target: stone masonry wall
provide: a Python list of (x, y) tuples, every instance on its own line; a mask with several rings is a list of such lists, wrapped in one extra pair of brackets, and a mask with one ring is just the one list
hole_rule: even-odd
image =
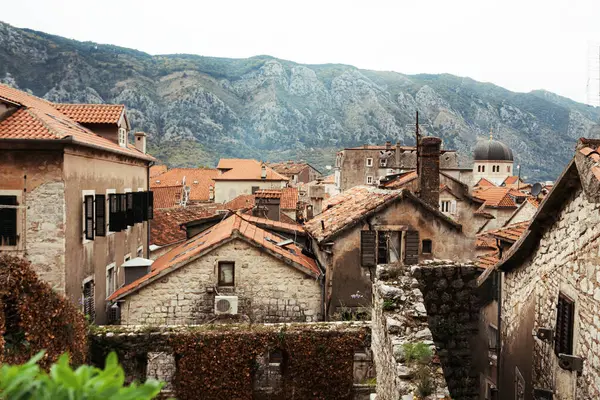
[(25, 204), (26, 208), (26, 257), (31, 263), (35, 271), (41, 279), (49, 283), (58, 292), (65, 293), (65, 225), (66, 217), (65, 213), (64, 182), (57, 181), (41, 184), (27, 194)]
[(454, 399), (478, 399), (478, 375), (473, 361), (480, 309), (479, 301), (476, 291), (476, 279), (482, 270), (469, 263), (455, 264), (449, 261), (426, 261), (420, 265), (411, 267), (399, 265), (379, 266), (374, 289), (373, 332), (372, 347), (377, 373), (377, 393), (380, 400), (412, 399), (411, 394), (418, 394), (419, 385), (423, 386), (422, 370), (407, 358), (407, 343), (429, 346), (435, 353), (429, 366), (431, 379), (437, 388), (432, 395), (440, 397), (450, 396)]
[[(152, 283), (126, 298), (121, 307), (121, 323), (125, 325), (182, 325), (203, 323), (215, 317), (214, 310), (214, 299), (216, 294), (238, 296), (238, 314), (251, 321), (260, 322), (307, 322), (321, 320), (321, 286), (319, 282), (280, 260), (263, 252), (243, 241), (236, 239), (212, 251), (206, 255)], [(235, 261), (235, 288), (217, 288), (217, 270), (219, 261)]]
[[(559, 292), (563, 293), (575, 301), (575, 317), (573, 346), (574, 354), (585, 359), (581, 377), (574, 372), (563, 370), (558, 366), (558, 358), (554, 353), (553, 346), (536, 338), (530, 338), (533, 342), (533, 387), (555, 389), (555, 399), (600, 399), (600, 272), (598, 268), (600, 264), (600, 205), (586, 200), (583, 191), (580, 187), (571, 193), (562, 210), (557, 210), (557, 220), (542, 236), (538, 248), (534, 250), (530, 258), (517, 269), (506, 273), (504, 277), (502, 309), (502, 347), (517, 351), (519, 331), (532, 330), (523, 328), (532, 322), (534, 331), (540, 328), (556, 328), (556, 309)], [(528, 313), (528, 308), (534, 312)]]

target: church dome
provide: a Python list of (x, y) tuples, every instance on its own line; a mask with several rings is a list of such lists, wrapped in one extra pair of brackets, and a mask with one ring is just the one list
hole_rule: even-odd
[(488, 140), (482, 140), (478, 141), (475, 147), (474, 152), (474, 161), (513, 161), (513, 155), (512, 151), (509, 147), (502, 143), (496, 140), (490, 139)]

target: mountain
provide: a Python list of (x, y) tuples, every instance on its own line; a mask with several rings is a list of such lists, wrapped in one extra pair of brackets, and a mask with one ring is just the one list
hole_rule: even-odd
[(266, 160), (304, 159), (322, 168), (333, 162), (337, 149), (366, 143), (401, 142), (407, 145), (414, 145), (414, 117), (417, 109), (426, 134), (443, 137), (445, 148), (453, 148), (464, 154), (465, 166), (469, 163), (470, 152), (478, 138), (486, 138), (491, 126), (495, 132), (495, 137), (511, 146), (524, 174), (531, 180), (555, 179), (572, 155), (576, 139), (581, 136), (600, 137), (600, 110), (544, 91), (515, 93), (494, 85), (451, 75), (405, 75), (400, 73), (371, 71), (340, 64), (304, 65), (267, 56), (259, 56), (246, 59), (231, 59), (178, 54), (154, 56), (135, 50), (89, 42), (81, 42), (26, 29), (20, 29), (0, 22), (0, 81), (56, 102), (125, 103), (133, 128), (149, 133), (151, 153), (171, 166), (215, 165), (219, 157), (249, 157)]

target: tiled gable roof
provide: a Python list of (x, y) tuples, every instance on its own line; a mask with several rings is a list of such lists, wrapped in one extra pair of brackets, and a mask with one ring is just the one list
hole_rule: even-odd
[(511, 190), (510, 188), (502, 187), (484, 187), (474, 191), (473, 194), (474, 197), (481, 199), (485, 201), (485, 206), (489, 207), (498, 208), (516, 208), (516, 204), (510, 194)]
[(379, 189), (365, 186), (356, 186), (331, 198), (327, 201), (323, 212), (305, 224), (306, 231), (319, 242), (325, 240), (354, 225), (367, 216), (376, 212), (396, 200), (407, 199), (417, 203), (428, 212), (459, 230), (462, 229), (461, 225), (441, 213), (438, 209), (427, 205), (406, 189), (396, 190)]
[(225, 171), (214, 179), (216, 181), (239, 180), (272, 181), (288, 181), (288, 178), (280, 174), (265, 164), (266, 170), (266, 178), (262, 179), (262, 163), (256, 160), (250, 159), (221, 159), (218, 164), (217, 169)]
[(214, 187), (214, 179), (218, 174), (218, 170), (214, 169), (194, 168), (174, 168), (162, 174), (154, 177), (150, 181), (150, 188), (170, 186), (182, 185), (185, 177), (185, 185), (190, 187), (189, 201), (209, 201), (210, 187)]
[(237, 210), (249, 208), (253, 208), (255, 205), (255, 194), (243, 194), (236, 197), (223, 205), (223, 209), (233, 210)]
[(68, 141), (79, 145), (98, 148), (108, 151), (146, 160), (155, 160), (151, 155), (144, 154), (131, 145), (122, 148), (119, 144), (98, 135), (84, 127), (58, 110), (55, 105), (45, 100), (16, 89), (0, 84), (0, 101), (16, 104), (19, 108), (12, 114), (0, 121), (0, 139), (43, 140), (59, 140)]
[(180, 205), (182, 196), (183, 186), (179, 185), (177, 186), (173, 186), (155, 187), (150, 189), (153, 193), (154, 209), (171, 208), (175, 207)]
[(150, 178), (160, 175), (166, 172), (167, 172), (168, 169), (166, 165), (154, 165), (150, 167)]
[(495, 187), (496, 185), (492, 182), (485, 178), (480, 178), (480, 180), (473, 186), (478, 187)]
[[(130, 284), (119, 289), (107, 299), (113, 301), (126, 296), (157, 279), (180, 267), (184, 266), (197, 258), (230, 240), (237, 238), (247, 241), (274, 256), (286, 260), (293, 266), (308, 275), (314, 277), (319, 277), (321, 272), (315, 260), (303, 254), (301, 248), (294, 244), (279, 247), (277, 243), (283, 241), (282, 237), (266, 231), (247, 221), (238, 215), (234, 214), (218, 224), (202, 232), (161, 256), (152, 265), (151, 272), (143, 276)], [(281, 265), (282, 269), (288, 265)]]
[(482, 268), (489, 269), (487, 268), (492, 268), (500, 261), (498, 252), (492, 252), (477, 257), (477, 265)]
[(398, 189), (404, 187), (408, 183), (413, 181), (417, 179), (418, 175), (416, 171), (410, 171), (388, 181), (382, 184), (382, 186), (387, 189)]
[(282, 221), (274, 221), (266, 218), (262, 218), (249, 215), (238, 212), (237, 215), (243, 219), (249, 222), (262, 228), (269, 229), (269, 228), (291, 233), (305, 234), (305, 230), (303, 226), (299, 224), (295, 223), (289, 223)]
[(181, 224), (202, 218), (214, 215), (220, 209), (216, 204), (209, 206), (198, 206), (178, 207), (166, 209), (154, 209), (154, 217), (150, 222), (151, 234), (150, 243), (159, 246), (164, 246), (176, 243), (186, 239), (186, 232), (180, 228)]
[(280, 208), (283, 210), (294, 210), (297, 208), (298, 198), (298, 188), (294, 187), (288, 187), (280, 189), (265, 189), (259, 190), (255, 192), (255, 198), (280, 198)]
[(54, 107), (62, 113), (78, 123), (85, 124), (118, 124), (119, 121), (124, 111), (125, 106), (121, 104), (75, 104), (55, 103)]
[(278, 162), (276, 163), (272, 162), (266, 164), (271, 168), (280, 174), (286, 176), (298, 174), (306, 168), (312, 168), (308, 163), (304, 162), (284, 161), (286, 162)]

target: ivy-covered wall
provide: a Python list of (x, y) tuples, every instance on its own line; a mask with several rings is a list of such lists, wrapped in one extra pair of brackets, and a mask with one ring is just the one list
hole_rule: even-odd
[[(179, 327), (102, 327), (94, 329), (90, 337), (91, 362), (100, 365), (106, 354), (111, 351), (117, 352), (129, 379), (144, 379), (149, 371), (156, 371), (157, 366), (166, 365), (166, 369), (160, 369), (160, 374), (173, 372), (171, 386), (174, 394), (179, 400), (194, 399), (218, 400), (241, 399), (315, 399), (340, 400), (353, 398), (354, 371), (354, 352), (370, 347), (370, 329), (368, 323), (310, 323), (306, 324), (284, 324), (264, 325), (232, 324)], [(172, 366), (168, 365), (168, 359), (172, 359)]]

